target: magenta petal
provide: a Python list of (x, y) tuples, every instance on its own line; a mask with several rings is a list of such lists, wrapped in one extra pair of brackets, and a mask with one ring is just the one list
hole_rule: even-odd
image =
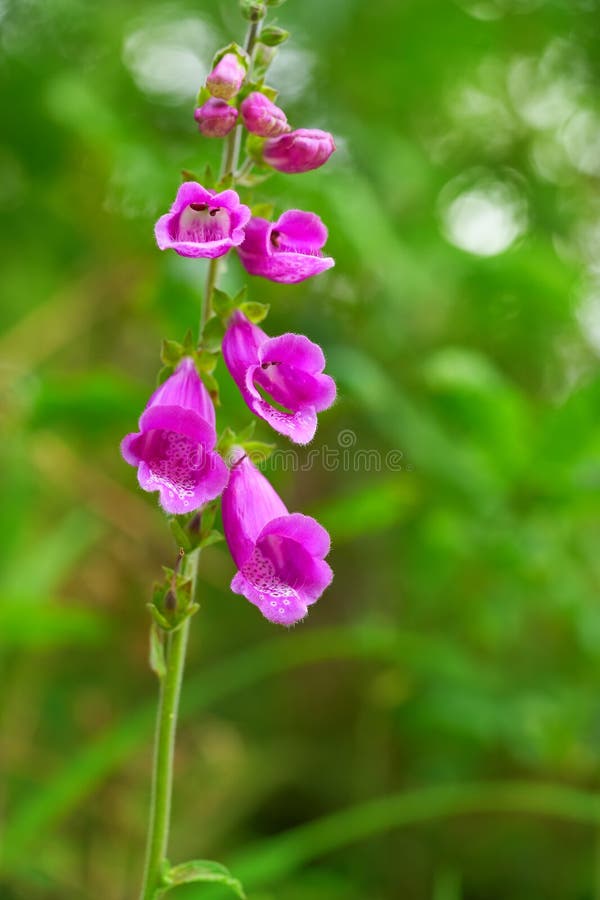
[(331, 268), (335, 261), (330, 257), (323, 257), (321, 250), (327, 238), (327, 230), (318, 216), (312, 213), (299, 210), (289, 210), (281, 216), (277, 222), (272, 223), (257, 217), (251, 219), (246, 228), (244, 241), (238, 249), (240, 260), (249, 273), (283, 283), (296, 283)]
[(252, 549), (257, 538), (264, 526), (273, 519), (287, 515), (287, 510), (279, 496), (267, 480), (250, 461), (248, 457), (244, 457), (232, 468), (227, 488), (222, 497), (222, 516), (225, 535), (234, 560), (238, 566), (243, 565)]
[[(276, 338), (269, 338), (261, 329), (249, 322), (238, 310), (232, 317), (223, 341), (223, 355), (227, 366), (249, 408), (257, 415), (267, 421), (277, 431), (299, 444), (308, 443), (314, 436), (317, 425), (316, 413), (329, 407), (334, 401), (336, 393), (335, 384), (331, 377), (322, 373), (325, 360), (321, 348), (302, 335), (287, 334)], [(261, 390), (268, 395), (263, 397)]]
[(275, 228), (298, 250), (304, 252), (312, 252), (320, 250), (327, 241), (328, 230), (318, 215), (308, 212), (293, 209), (285, 212), (279, 219)]
[(173, 375), (155, 391), (140, 419), (139, 432), (127, 435), (122, 441), (121, 450), (126, 461), (138, 467), (138, 480), (143, 490), (159, 492), (161, 507), (171, 514), (187, 513), (199, 508), (222, 493), (229, 476), (229, 470), (214, 448), (216, 440), (214, 407), (191, 359), (187, 358), (182, 361)]
[(197, 412), (203, 419), (214, 427), (215, 423), (215, 413), (213, 404), (209, 394), (197, 371), (193, 360), (189, 357), (185, 357), (179, 364), (174, 374), (167, 379), (152, 395), (146, 407), (159, 406), (177, 406)]
[(175, 200), (169, 212), (161, 217), (155, 225), (155, 236), (160, 249), (174, 249), (179, 255), (195, 258), (216, 258), (227, 252), (231, 247), (239, 245), (243, 241), (244, 227), (250, 218), (251, 213), (248, 207), (240, 203), (237, 192), (230, 190), (216, 194), (195, 182), (184, 182), (179, 189)]
[(329, 551), (329, 537), (325, 529), (312, 518), (295, 513), (289, 514), (267, 480), (258, 471), (246, 456), (233, 466), (229, 484), (223, 494), (223, 522), (226, 539), (239, 570), (232, 580), (231, 588), (257, 606), (265, 617), (275, 623), (290, 626), (306, 616), (308, 606), (315, 602), (332, 580), (333, 573), (323, 558)]
[(310, 554), (322, 558), (326, 557), (330, 550), (330, 537), (326, 529), (312, 517), (297, 513), (293, 513), (270, 521), (263, 529), (260, 536), (264, 537), (272, 534), (278, 534), (297, 541), (303, 545)]

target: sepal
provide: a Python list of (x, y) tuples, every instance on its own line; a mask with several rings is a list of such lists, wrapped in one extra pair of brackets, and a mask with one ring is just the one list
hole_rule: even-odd
[(261, 21), (266, 14), (266, 8), (264, 0), (240, 0), (240, 7), (242, 15), (248, 20), (255, 23)]
[(154, 895), (153, 900), (159, 900), (172, 889), (182, 885), (196, 883), (210, 883), (223, 886), (230, 890), (241, 900), (246, 900), (246, 895), (240, 881), (233, 876), (226, 867), (219, 863), (207, 860), (195, 860), (171, 867), (165, 867), (162, 873), (161, 883)]
[(220, 62), (222, 58), (228, 54), (234, 54), (238, 59), (242, 66), (248, 69), (250, 61), (248, 54), (239, 44), (233, 42), (218, 50), (215, 54), (212, 61), (212, 70)]
[(258, 39), (259, 42), (269, 47), (275, 47), (285, 42), (289, 38), (290, 33), (284, 29), (278, 27), (274, 25), (271, 25), (263, 29)]
[(177, 629), (200, 608), (193, 600), (193, 582), (187, 576), (167, 567), (162, 567), (166, 577), (163, 582), (155, 584), (152, 601), (147, 605), (157, 626), (164, 631), (173, 631)]

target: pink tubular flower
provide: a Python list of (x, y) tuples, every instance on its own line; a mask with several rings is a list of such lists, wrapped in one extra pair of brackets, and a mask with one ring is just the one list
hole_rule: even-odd
[(196, 258), (215, 258), (223, 255), (233, 246), (238, 246), (244, 240), (244, 227), (250, 219), (251, 213), (249, 208), (241, 203), (237, 193), (230, 189), (217, 194), (195, 182), (187, 181), (181, 185), (170, 211), (158, 220), (155, 227), (155, 238), (160, 249), (172, 248), (181, 256)]
[(200, 132), (206, 136), (211, 137), (222, 137), (227, 135), (235, 126), (238, 115), (237, 109), (229, 104), (224, 100), (215, 98), (211, 98), (200, 107), (195, 110), (194, 117), (199, 127)]
[(206, 87), (212, 96), (226, 100), (233, 98), (239, 91), (246, 75), (246, 70), (238, 58), (234, 53), (226, 53), (213, 69), (206, 79)]
[(159, 503), (165, 511), (172, 514), (181, 514), (193, 511), (220, 495), (228, 480), (228, 468), (214, 449), (216, 440), (214, 407), (191, 358), (184, 358), (174, 373), (152, 395), (139, 421), (140, 432), (128, 434), (121, 443), (121, 453), (128, 463), (138, 467), (138, 482), (145, 491), (159, 491)]
[(289, 174), (302, 173), (322, 166), (329, 158), (336, 148), (333, 137), (330, 133), (317, 129), (299, 129), (267, 140), (263, 149), (263, 158), (266, 163), (281, 172)]
[(250, 274), (260, 276), (276, 282), (291, 284), (299, 282), (333, 267), (335, 263), (332, 257), (323, 256), (321, 249), (327, 240), (328, 232), (322, 221), (316, 214), (299, 210), (288, 210), (274, 223), (258, 217), (252, 218), (246, 227), (243, 243), (237, 248), (242, 264)]
[(232, 468), (229, 482), (222, 499), (222, 514), (225, 536), (231, 553), (238, 570), (231, 583), (232, 591), (242, 595), (259, 608), (263, 615), (273, 623), (289, 626), (303, 619), (307, 612), (307, 607), (316, 601), (332, 581), (333, 573), (323, 558), (329, 553), (330, 541), (327, 531), (313, 518), (297, 513), (289, 514), (281, 499), (267, 480), (254, 466), (248, 457), (244, 456)]
[(251, 132), (262, 137), (273, 137), (278, 136), (290, 130), (285, 113), (267, 97), (259, 92), (252, 92), (242, 103), (240, 109), (244, 125)]
[[(273, 429), (299, 444), (307, 444), (314, 436), (317, 425), (317, 413), (330, 407), (335, 400), (336, 388), (334, 380), (323, 373), (325, 359), (321, 348), (304, 336), (290, 333), (271, 338), (257, 326), (251, 323), (240, 311), (236, 311), (231, 319), (222, 344), (224, 360), (246, 403), (253, 413), (268, 422)], [(286, 408), (287, 412), (276, 407), (275, 403)], [(270, 399), (265, 399), (260, 390), (267, 394)]]

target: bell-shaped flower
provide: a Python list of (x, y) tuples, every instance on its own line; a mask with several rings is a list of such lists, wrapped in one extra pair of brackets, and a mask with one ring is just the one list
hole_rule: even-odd
[(322, 166), (336, 149), (333, 137), (330, 133), (317, 129), (298, 129), (267, 140), (263, 148), (263, 158), (266, 163), (282, 173), (293, 174), (306, 172)]
[(288, 210), (274, 223), (259, 217), (252, 218), (246, 227), (244, 240), (238, 248), (240, 259), (245, 268), (250, 274), (260, 276), (276, 282), (291, 284), (297, 283), (331, 268), (335, 263), (334, 258), (323, 255), (322, 249), (327, 240), (328, 232), (320, 217), (313, 213), (299, 210)]
[(246, 69), (236, 54), (232, 53), (227, 53), (220, 60), (207, 77), (206, 82), (206, 86), (211, 95), (215, 97), (227, 100), (232, 99), (239, 91), (246, 75)]
[(155, 235), (158, 246), (162, 250), (172, 248), (181, 256), (196, 258), (213, 258), (223, 256), (231, 247), (240, 245), (244, 238), (244, 228), (252, 215), (250, 209), (241, 203), (238, 194), (231, 189), (218, 193), (205, 188), (196, 182), (186, 181), (180, 186), (175, 200), (169, 212), (158, 219), (155, 228)]
[(275, 137), (290, 130), (284, 111), (263, 94), (259, 92), (252, 92), (242, 103), (240, 109), (243, 123), (250, 132), (262, 137)]
[(152, 395), (139, 421), (139, 432), (128, 434), (121, 443), (121, 452), (127, 463), (138, 467), (138, 482), (145, 491), (158, 491), (160, 505), (169, 514), (182, 514), (196, 510), (221, 494), (228, 480), (228, 467), (215, 451), (216, 438), (214, 406), (191, 358), (184, 358), (175, 372)]
[(246, 403), (253, 413), (268, 422), (273, 429), (299, 444), (305, 444), (313, 439), (317, 426), (317, 413), (330, 407), (335, 400), (336, 388), (334, 380), (323, 372), (325, 359), (321, 348), (304, 336), (290, 333), (271, 338), (257, 326), (251, 323), (239, 310), (231, 318), (222, 345), (224, 360)]
[(214, 98), (210, 98), (200, 107), (195, 110), (194, 117), (199, 127), (200, 132), (207, 137), (225, 137), (235, 126), (238, 115), (238, 110), (234, 107), (229, 105), (225, 100)]
[(231, 583), (232, 591), (242, 595), (259, 608), (263, 615), (273, 623), (289, 626), (303, 619), (307, 613), (307, 607), (315, 602), (332, 581), (333, 572), (324, 559), (331, 548), (328, 532), (313, 518), (297, 513), (289, 513), (283, 502), (268, 481), (255, 467), (247, 456), (241, 456), (231, 470), (229, 482), (222, 499), (222, 515), (224, 532), (231, 553), (238, 570)]

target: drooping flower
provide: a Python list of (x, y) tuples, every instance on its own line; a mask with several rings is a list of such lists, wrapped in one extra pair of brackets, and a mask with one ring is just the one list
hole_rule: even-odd
[(207, 77), (206, 82), (206, 86), (211, 95), (215, 97), (227, 100), (232, 99), (239, 91), (246, 75), (246, 69), (235, 53), (227, 53), (220, 60)]
[(246, 403), (253, 413), (268, 422), (273, 429), (300, 444), (307, 444), (314, 436), (317, 425), (317, 413), (330, 407), (335, 400), (336, 388), (334, 380), (323, 373), (325, 359), (321, 348), (304, 336), (290, 333), (271, 338), (256, 325), (252, 324), (239, 310), (231, 318), (222, 345), (224, 360)]
[(243, 122), (246, 128), (251, 132), (262, 137), (274, 137), (282, 134), (290, 130), (285, 113), (265, 95), (259, 92), (252, 92), (242, 103), (240, 109)]
[(172, 514), (182, 514), (195, 510), (221, 494), (228, 480), (228, 468), (214, 449), (216, 443), (215, 414), (213, 404), (191, 358), (182, 359), (177, 369), (152, 395), (139, 421), (139, 432), (128, 434), (121, 443), (121, 453), (128, 463), (138, 467), (138, 482), (145, 491), (159, 491), (159, 503), (165, 511)]
[(208, 100), (200, 107), (195, 110), (194, 117), (199, 127), (200, 132), (206, 136), (211, 137), (222, 137), (227, 135), (235, 126), (238, 115), (238, 111), (235, 107), (231, 106), (224, 100), (212, 97)]
[(268, 139), (265, 143), (263, 150), (263, 157), (265, 162), (272, 167), (281, 172), (289, 174), (303, 173), (322, 166), (329, 158), (336, 148), (333, 137), (330, 133), (317, 129), (299, 129)]
[(169, 212), (159, 218), (155, 226), (155, 238), (160, 249), (172, 248), (181, 256), (196, 258), (214, 258), (224, 255), (231, 247), (240, 245), (244, 238), (244, 228), (251, 216), (251, 210), (241, 203), (237, 193), (231, 189), (218, 193), (205, 188), (196, 182), (186, 181), (180, 186), (175, 200)]
[(330, 541), (327, 531), (313, 518), (297, 513), (290, 514), (279, 496), (267, 480), (255, 467), (247, 456), (241, 456), (231, 470), (229, 482), (222, 499), (222, 514), (225, 536), (231, 553), (238, 570), (231, 583), (232, 591), (242, 595), (259, 608), (263, 615), (273, 623), (289, 626), (303, 619), (307, 612), (307, 607), (316, 601), (332, 581), (333, 572), (323, 558), (329, 553)]
[(313, 213), (299, 210), (288, 210), (275, 223), (255, 216), (246, 226), (244, 239), (238, 250), (241, 262), (249, 273), (282, 283), (293, 284), (320, 273), (332, 267), (335, 263), (333, 257), (323, 256), (322, 249), (327, 239), (328, 231), (320, 217)]

